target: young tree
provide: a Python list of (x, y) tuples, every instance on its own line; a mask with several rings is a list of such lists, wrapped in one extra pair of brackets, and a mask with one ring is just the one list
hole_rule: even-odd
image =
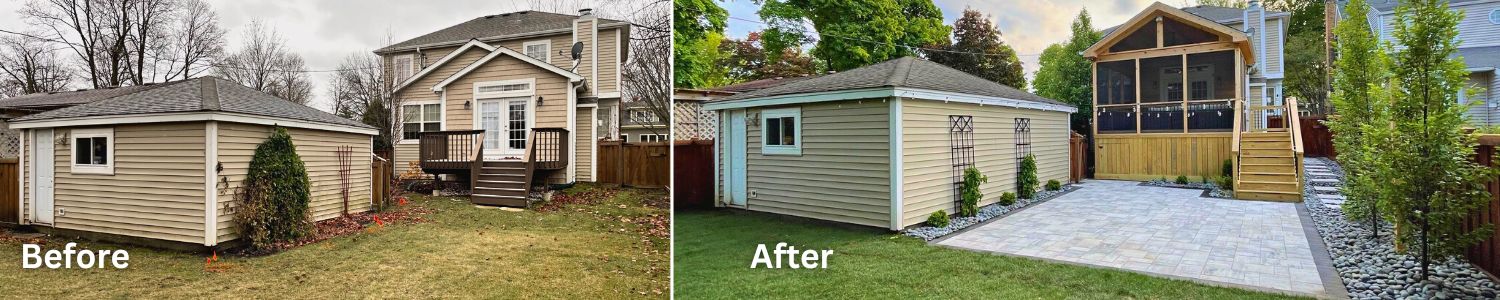
[(928, 47), (946, 44), (952, 29), (943, 24), (942, 13), (931, 0), (765, 0), (758, 14), (770, 26), (764, 33), (763, 47), (770, 53), (779, 53), (787, 48), (800, 47), (803, 43), (815, 40), (803, 25), (811, 22), (817, 36), (811, 55), (826, 62), (828, 70), (843, 71), (906, 56), (919, 55), (914, 47)]
[(286, 42), (274, 29), (265, 27), (259, 22), (253, 22), (247, 26), (244, 43), (239, 50), (226, 56), (216, 69), (217, 73), (225, 78), (283, 99), (305, 105), (311, 100), (311, 85), (305, 71), (304, 61), (301, 56), (287, 49)]
[(1377, 152), (1384, 165), (1376, 175), (1384, 190), (1381, 205), (1398, 227), (1397, 237), (1401, 242), (1421, 246), (1422, 278), (1426, 279), (1431, 259), (1461, 256), (1463, 249), (1491, 235), (1491, 224), (1469, 231), (1462, 223), (1473, 211), (1487, 205), (1490, 195), (1483, 186), (1498, 173), (1473, 161), (1475, 136), (1464, 132), (1466, 106), (1456, 101), (1467, 76), (1462, 58), (1453, 58), (1457, 48), (1457, 25), (1463, 14), (1449, 9), (1446, 0), (1407, 0), (1397, 6), (1392, 37), (1400, 46), (1393, 50), (1394, 68), (1391, 94), (1391, 129), (1382, 151)]
[(673, 0), (674, 10), (672, 28), (673, 42), (674, 82), (678, 88), (697, 88), (714, 86), (716, 82), (715, 77), (723, 78), (722, 74), (715, 76), (715, 70), (724, 70), (719, 66), (714, 65), (720, 56), (718, 49), (728, 17), (727, 11), (720, 7), (712, 0)]
[(1050, 45), (1040, 57), (1040, 67), (1035, 76), (1034, 84), (1036, 93), (1041, 96), (1071, 104), (1078, 108), (1079, 113), (1072, 114), (1071, 125), (1072, 129), (1086, 135), (1091, 134), (1090, 124), (1093, 116), (1092, 63), (1081, 55), (1081, 52), (1102, 39), (1102, 34), (1092, 28), (1092, 19), (1086, 10), (1082, 10), (1071, 24), (1071, 36), (1066, 42)]
[(1373, 239), (1378, 235), (1380, 219), (1378, 200), (1381, 185), (1373, 175), (1378, 166), (1376, 154), (1380, 150), (1375, 148), (1384, 143), (1382, 136), (1389, 126), (1387, 112), (1389, 104), (1384, 87), (1389, 81), (1388, 61), (1367, 21), (1368, 6), (1364, 0), (1352, 0), (1345, 6), (1350, 16), (1336, 28), (1338, 50), (1341, 54), (1334, 65), (1338, 71), (1334, 73), (1331, 103), (1338, 114), (1330, 117), (1327, 123), (1333, 133), (1333, 141), (1339, 152), (1339, 158), (1347, 179), (1342, 193), (1349, 198), (1344, 205), (1346, 216), (1352, 220), (1369, 220)]
[(0, 98), (17, 96), (27, 94), (59, 91), (64, 90), (73, 78), (71, 72), (56, 58), (55, 49), (42, 40), (37, 38), (22, 36), (8, 36), (0, 40)]
[(98, 22), (94, 22), (104, 9), (95, 7), (98, 1), (92, 0), (37, 0), (27, 4), (19, 13), (31, 24), (41, 27), (51, 35), (61, 40), (65, 46), (78, 57), (82, 67), (83, 75), (89, 79), (91, 87), (98, 88), (106, 85), (97, 75), (101, 73), (95, 57), (103, 34)]
[(965, 9), (962, 16), (953, 23), (954, 43), (941, 48), (946, 51), (931, 51), (926, 54), (933, 61), (960, 70), (985, 79), (1019, 89), (1025, 90), (1026, 82), (1022, 66), (1014, 50), (1000, 39), (1001, 33), (986, 16), (977, 10)]
[[(644, 31), (633, 32), (630, 46), (631, 56), (624, 66), (621, 76), (621, 83), (627, 99), (649, 110), (663, 124), (672, 124), (673, 111), (671, 101), (673, 90), (672, 74), (673, 46), (672, 36), (662, 31)], [(669, 28), (668, 24), (673, 21), (673, 13), (663, 5), (655, 5), (656, 1), (647, 1), (634, 10), (625, 18), (640, 27)], [(670, 126), (657, 127), (648, 125), (648, 129), (654, 133), (667, 134)]]

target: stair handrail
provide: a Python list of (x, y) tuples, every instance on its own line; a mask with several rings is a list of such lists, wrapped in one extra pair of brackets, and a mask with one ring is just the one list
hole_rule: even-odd
[(537, 132), (535, 128), (532, 128), (527, 131), (526, 148), (523, 160), (523, 164), (525, 168), (522, 185), (522, 189), (529, 205), (529, 198), (531, 191), (532, 183), (535, 170), (535, 165), (534, 160), (536, 156), (536, 139)]
[[(470, 192), (472, 195), (478, 186), (477, 184), (480, 173), (481, 174), (484, 161), (483, 159), (484, 151), (484, 134), (482, 130), (476, 138), (471, 138), (472, 149), (477, 149), (472, 155), (469, 177), (470, 181)], [(474, 135), (469, 136), (474, 137)]]
[(1291, 135), (1292, 147), (1294, 157), (1295, 177), (1297, 190), (1302, 192), (1304, 183), (1303, 179), (1304, 175), (1303, 164), (1304, 150), (1301, 136), (1300, 117), (1296, 98), (1287, 97), (1284, 102), (1287, 107), (1288, 117), (1284, 118)]

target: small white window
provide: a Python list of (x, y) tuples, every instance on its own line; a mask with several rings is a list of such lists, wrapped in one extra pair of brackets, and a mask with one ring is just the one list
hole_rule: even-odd
[(402, 136), (403, 140), (415, 140), (419, 139), (422, 132), (435, 132), (441, 130), (441, 120), (442, 114), (440, 105), (436, 103), (430, 104), (408, 104), (402, 106), (403, 119)]
[(99, 129), (76, 129), (72, 131), (72, 167), (71, 172), (77, 174), (94, 174), (113, 175), (113, 128), (101, 128)]
[(535, 79), (522, 79), (518, 80), (510, 80), (483, 82), (474, 83), (474, 94), (476, 99), (501, 98), (531, 96), (535, 94), (534, 89)]
[(761, 112), (762, 146), (762, 155), (801, 155), (803, 141), (801, 137), (801, 125), (800, 108), (784, 108), (782, 109), (769, 109)]
[(663, 142), (668, 141), (667, 134), (640, 134), (640, 142)]
[(1493, 24), (1500, 25), (1500, 9), (1495, 9), (1490, 12), (1489, 17), (1489, 21)]
[(549, 55), (550, 49), (550, 40), (540, 40), (538, 41), (532, 41), (523, 43), (524, 54), (531, 57), (535, 58), (544, 62), (550, 63)]
[(646, 109), (630, 109), (632, 122), (639, 124), (652, 124), (659, 123), (660, 121), (659, 117), (654, 113)]
[(415, 72), (415, 66), (414, 55), (409, 54), (395, 56), (392, 60), (392, 70), (395, 81), (400, 82), (410, 78)]

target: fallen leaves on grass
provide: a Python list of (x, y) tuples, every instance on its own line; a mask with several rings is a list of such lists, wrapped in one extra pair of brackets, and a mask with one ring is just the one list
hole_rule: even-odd
[[(293, 248), (314, 243), (325, 240), (356, 233), (367, 229), (368, 226), (384, 226), (388, 224), (411, 224), (422, 223), (428, 221), (423, 216), (433, 212), (425, 207), (410, 207), (412, 208), (394, 210), (382, 212), (367, 212), (357, 213), (316, 222), (313, 235), (296, 241), (273, 244), (270, 249), (263, 251), (256, 251), (248, 248), (240, 249), (232, 253), (244, 256), (260, 256), (287, 250)], [(371, 227), (371, 233), (375, 228)]]
[(569, 206), (595, 205), (607, 199), (613, 198), (618, 192), (616, 189), (608, 188), (597, 188), (575, 193), (555, 193), (550, 200), (543, 203), (534, 210), (541, 212), (551, 212), (558, 211)]
[(46, 240), (38, 237), (22, 237), (17, 235), (12, 231), (10, 229), (0, 228), (0, 243), (6, 243), (29, 244), (41, 245), (46, 244)]

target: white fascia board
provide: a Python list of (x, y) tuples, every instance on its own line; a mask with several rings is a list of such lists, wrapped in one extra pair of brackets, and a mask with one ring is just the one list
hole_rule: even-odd
[(1485, 72), (1489, 72), (1494, 71), (1497, 69), (1494, 67), (1480, 67), (1476, 68), (1469, 68), (1464, 71), (1466, 71), (1472, 73)]
[(351, 133), (373, 135), (377, 135), (379, 130), (349, 126), (313, 122), (283, 118), (224, 112), (190, 112), (186, 113), (167, 113), (130, 115), (120, 116), (116, 115), (28, 121), (11, 123), (10, 128), (17, 129), (107, 125), (153, 123), (195, 121), (218, 121), (265, 125), (274, 125), (287, 127)]
[(520, 53), (504, 47), (498, 47), (496, 50), (455, 73), (436, 85), (432, 89), (433, 92), (442, 92), (446, 86), (498, 56), (502, 54), (512, 57), (568, 78), (570, 82), (576, 82), (584, 80), (582, 76)]
[(1077, 111), (1076, 107), (1007, 98), (912, 88), (895, 88), (884, 87), (876, 88), (814, 93), (795, 94), (708, 103), (703, 106), (705, 110), (717, 110), (821, 102), (875, 98), (902, 97), (929, 100), (970, 103), (982, 105), (1000, 106), (1072, 113)]
[(217, 229), (218, 205), (216, 188), (218, 175), (216, 165), (218, 158), (218, 123), (213, 121), (205, 122), (205, 151), (204, 168), (205, 176), (204, 181), (205, 203), (204, 246), (213, 246), (217, 244), (218, 238)]
[(424, 68), (419, 72), (408, 78), (392, 90), (392, 93), (397, 92), (417, 81), (419, 79), (429, 74), (462, 54), (472, 47), (478, 47), (487, 51), (493, 52), (496, 48), (488, 44), (475, 40), (470, 39), (469, 42), (452, 52), (439, 59), (437, 62)]

